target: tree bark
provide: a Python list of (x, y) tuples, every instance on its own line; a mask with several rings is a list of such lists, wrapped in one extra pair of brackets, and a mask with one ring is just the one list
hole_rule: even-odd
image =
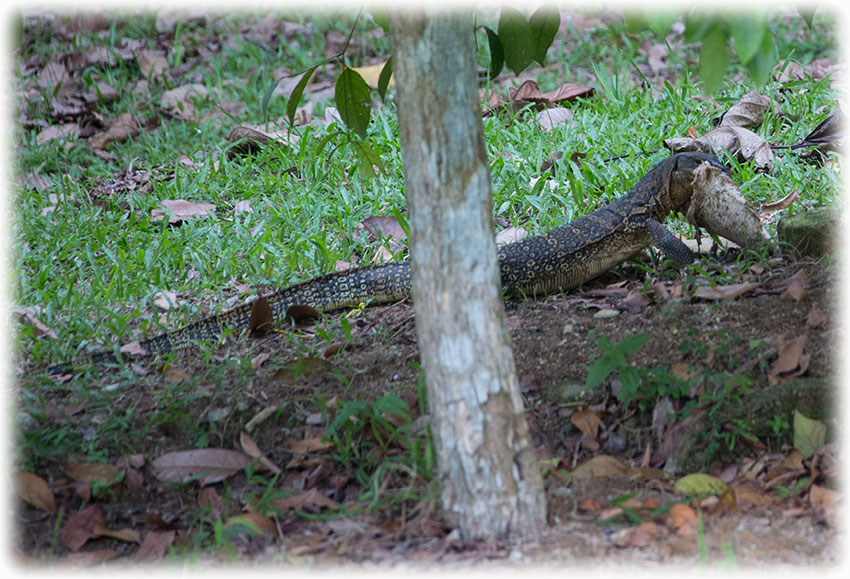
[(471, 14), (419, 11), (391, 15), (397, 104), (409, 216), (412, 266), (412, 287), (418, 343), (427, 386), (445, 516), (464, 538), (534, 537), (545, 523), (545, 502), (535, 449), (531, 446), (506, 326), (493, 227), (489, 169), (483, 138)]

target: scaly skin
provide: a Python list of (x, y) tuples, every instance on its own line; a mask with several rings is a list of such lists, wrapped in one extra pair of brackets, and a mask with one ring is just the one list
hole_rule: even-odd
[[(660, 224), (672, 212), (684, 207), (692, 195), (691, 182), (694, 171), (703, 161), (724, 168), (713, 156), (700, 153), (678, 153), (658, 163), (626, 194), (617, 200), (574, 221), (543, 234), (501, 247), (498, 254), (502, 284), (510, 295), (537, 295), (573, 288), (607, 271), (653, 243), (659, 246), (670, 257), (684, 263), (691, 262), (692, 256), (685, 246), (671, 236)], [(288, 287), (265, 297), (276, 320), (283, 319), (288, 308), (295, 305), (308, 305), (319, 311), (329, 311), (361, 304), (394, 302), (411, 296), (410, 268), (408, 263), (389, 263), (328, 274)], [(253, 301), (138, 343), (148, 355), (159, 354), (187, 346), (196, 340), (218, 340), (225, 329), (241, 330), (247, 328), (254, 305)], [(79, 356), (74, 362), (52, 366), (48, 372), (63, 373), (82, 363), (100, 363), (115, 359), (112, 350)]]

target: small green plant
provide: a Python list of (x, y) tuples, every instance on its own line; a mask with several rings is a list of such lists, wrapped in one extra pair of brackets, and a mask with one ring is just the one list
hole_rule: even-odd
[(646, 334), (634, 334), (615, 344), (605, 337), (599, 338), (596, 345), (604, 352), (589, 368), (585, 386), (588, 391), (600, 385), (611, 373), (617, 372), (622, 386), (617, 398), (627, 404), (637, 395), (641, 379), (641, 371), (626, 361), (627, 357), (635, 353), (645, 345), (650, 336)]
[(774, 436), (779, 437), (789, 429), (790, 425), (788, 421), (783, 418), (780, 414), (775, 414), (773, 418), (765, 421), (765, 424), (771, 428)]

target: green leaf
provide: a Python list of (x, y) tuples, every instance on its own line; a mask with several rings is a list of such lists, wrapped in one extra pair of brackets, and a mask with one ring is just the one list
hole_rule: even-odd
[(586, 390), (590, 390), (601, 384), (617, 367), (609, 355), (605, 354), (595, 361), (588, 370), (585, 386)]
[(649, 334), (641, 333), (629, 336), (617, 344), (617, 348), (624, 356), (628, 356), (640, 350), (647, 342), (650, 336)]
[(760, 49), (747, 64), (747, 68), (750, 75), (754, 82), (760, 86), (765, 85), (769, 80), (777, 61), (775, 42), (771, 34), (765, 34)]
[(809, 29), (811, 29), (814, 16), (818, 6), (797, 6), (796, 8), (798, 13), (804, 21)]
[(505, 60), (503, 47), (500, 39), (497, 33), (489, 27), (483, 26), (484, 29), (487, 34), (490, 54), (490, 68), (489, 77), (491, 80), (497, 77), (501, 72), (503, 68)]
[(670, 31), (672, 24), (676, 21), (678, 17), (675, 13), (660, 11), (652, 11), (647, 16), (647, 23), (649, 28), (656, 36), (663, 37)]
[(534, 51), (532, 54), (534, 60), (543, 66), (546, 54), (553, 41), (556, 34), (560, 26), (560, 14), (557, 6), (550, 4), (544, 4), (533, 13), (529, 20), (529, 25), (534, 44)]
[(376, 177), (375, 167), (378, 167), (379, 171), (384, 172), (384, 167), (379, 155), (369, 143), (365, 141), (354, 141), (352, 144), (359, 161), (358, 170), (363, 177), (370, 178)]
[(392, 57), (390, 57), (384, 65), (379, 76), (378, 85), (378, 92), (381, 99), (384, 100), (389, 84), (390, 80), (392, 77)]
[(686, 17), (685, 40), (688, 43), (701, 41), (708, 33), (718, 25), (717, 19), (707, 16), (701, 12), (695, 12)]
[(371, 99), (368, 86), (360, 74), (348, 67), (344, 67), (337, 81), (335, 87), (335, 103), (342, 119), (348, 128), (361, 138), (365, 138), (370, 120), (370, 107)]
[(535, 43), (529, 23), (522, 13), (511, 7), (503, 7), (500, 16), (498, 27), (498, 32), (504, 52), (505, 61), (510, 70), (517, 74), (521, 72), (532, 62), (535, 52)]
[[(294, 123), (297, 107), (304, 91), (311, 77), (319, 65), (315, 65), (307, 70), (293, 89), (286, 107), (286, 113), (288, 120), (289, 118), (290, 125)], [(265, 115), (265, 107), (263, 110)]]
[(621, 383), (621, 389), (618, 397), (621, 401), (630, 402), (635, 397), (638, 392), (640, 383), (640, 373), (635, 367), (628, 365), (624, 365), (619, 368), (618, 376)]
[(826, 434), (826, 425), (819, 421), (808, 418), (795, 410), (793, 429), (794, 445), (801, 453), (805, 460), (812, 456), (815, 450), (821, 447), (825, 444)]
[(750, 14), (743, 14), (728, 19), (730, 32), (733, 39), (736, 51), (742, 63), (746, 65), (760, 49), (763, 43), (764, 37), (769, 34), (766, 14), (762, 15)]
[(286, 76), (279, 78), (272, 83), (267, 89), (262, 98), (261, 103), (261, 115), (264, 119), (267, 118), (267, 112), (268, 106), (270, 99), (281, 80)]
[(713, 94), (719, 89), (725, 77), (728, 65), (727, 43), (728, 39), (726, 31), (720, 26), (715, 26), (704, 38), (700, 50), (699, 63), (701, 75), (706, 93)]

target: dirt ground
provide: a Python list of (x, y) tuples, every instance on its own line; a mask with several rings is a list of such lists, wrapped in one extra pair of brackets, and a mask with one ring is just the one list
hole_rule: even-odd
[[(625, 266), (579, 290), (535, 300), (509, 301), (506, 306), (520, 386), (526, 403), (533, 442), (541, 458), (560, 457), (568, 469), (597, 454), (613, 455), (629, 464), (638, 464), (651, 446), (651, 466), (664, 467), (663, 432), (653, 428), (651, 411), (627, 414), (606, 386), (591, 405), (605, 418), (597, 440), (588, 440), (569, 421), (576, 404), (564, 400), (565, 393), (584, 381), (588, 366), (601, 354), (594, 339), (605, 336), (616, 342), (633, 333), (648, 333), (652, 338), (630, 361), (641, 367), (670, 366), (682, 358), (682, 341), (702, 342), (709, 352), (722, 352), (727, 366), (745, 365), (753, 341), (769, 340), (762, 362), (766, 369), (782, 341), (806, 333), (807, 375), (831, 383), (837, 329), (839, 296), (832, 267), (816, 263), (776, 262), (766, 268), (745, 272), (734, 281), (761, 281), (761, 286), (736, 299), (708, 300), (692, 298), (693, 288), (681, 289), (681, 281), (661, 280), (645, 301), (634, 297), (644, 285), (633, 266)], [(423, 513), (402, 532), (386, 533), (386, 522), (370, 515), (354, 516), (349, 526), (329, 531), (292, 523), (291, 533), (274, 541), (250, 545), (238, 562), (281, 563), (281, 552), (291, 553), (283, 559), (324, 567), (350, 563), (411, 568), (434, 564), (446, 569), (471, 565), (559, 565), (568, 561), (586, 567), (655, 564), (696, 565), (700, 559), (696, 536), (681, 536), (664, 528), (648, 546), (624, 548), (615, 545), (617, 527), (599, 526), (597, 516), (581, 511), (580, 501), (597, 500), (604, 504), (629, 492), (641, 501), (654, 496), (663, 504), (673, 500), (670, 485), (614, 476), (589, 483), (546, 478), (550, 526), (540, 539), (522, 544), (467, 542), (445, 532), (438, 512)], [(408, 399), (415, 396), (418, 374), (413, 308), (408, 302), (367, 309), (354, 317), (351, 344), (322, 363), (320, 370), (294, 380), (282, 380), (260, 368), (247, 379), (234, 379), (233, 388), (220, 390), (190, 419), (201, 420), (216, 405), (239, 406), (236, 416), (219, 427), (219, 438), (209, 445), (233, 445), (245, 419), (266, 406), (296, 405), (314, 397), (373, 400), (390, 391)], [(843, 534), (824, 513), (790, 503), (707, 516), (703, 525), (709, 567), (728, 559), (730, 547), (738, 565), (838, 565)], [(211, 363), (191, 350), (179, 352), (177, 363), (189, 376), (235, 352), (292, 359), (313, 339), (309, 336), (298, 340), (276, 334), (260, 338), (238, 339), (214, 354)], [(149, 513), (185, 513), (188, 507), (146, 473), (143, 487), (106, 511), (106, 518), (142, 528)], [(284, 466), (291, 458), (285, 441), (321, 432), (306, 418), (303, 428), (283, 428), (273, 420), (260, 425), (251, 435), (271, 461)], [(20, 550), (36, 560), (50, 547), (50, 518), (25, 506), (18, 514)], [(140, 385), (117, 401), (115, 412), (134, 406), (134, 420), (144, 421), (144, 407), (156, 407), (150, 396), (162, 387), (165, 378), (146, 362), (140, 365)], [(186, 448), (176, 425), (160, 424), (144, 446), (148, 460), (166, 451)], [(742, 443), (710, 472), (780, 449), (760, 450)], [(806, 276), (804, 292), (793, 297), (782, 291), (802, 269)], [(303, 484), (305, 472), (284, 475), (279, 486)], [(58, 482), (63, 476), (56, 465), (43, 465), (48, 478)], [(302, 541), (312, 535), (326, 538), (307, 548)], [(70, 493), (63, 499), (72, 513), (77, 509)], [(812, 324), (812, 310), (823, 313), (821, 323)], [(318, 478), (326, 487), (333, 474), (327, 472)], [(54, 404), (71, 404), (58, 394)], [(757, 387), (767, 387), (765, 376), (759, 377)], [(337, 487), (337, 500), (348, 496)], [(826, 423), (834, 433), (835, 418)]]

